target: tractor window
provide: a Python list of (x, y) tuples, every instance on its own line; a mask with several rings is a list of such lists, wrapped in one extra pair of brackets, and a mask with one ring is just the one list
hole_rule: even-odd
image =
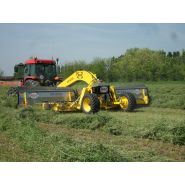
[(52, 64), (50, 65), (45, 65), (45, 73), (49, 75), (48, 76), (52, 77), (56, 76), (56, 66)]
[(25, 68), (24, 69), (24, 74), (25, 78), (27, 76), (34, 76), (35, 74), (35, 65), (33, 64), (27, 64)]
[(24, 70), (24, 73), (27, 74), (29, 70), (28, 71), (28, 66), (26, 66)]
[(52, 78), (56, 76), (56, 66), (52, 64), (36, 64), (36, 73), (38, 76), (42, 75), (46, 77), (47, 75), (48, 78)]
[(39, 75), (44, 75), (45, 73), (45, 68), (43, 64), (37, 64), (36, 67), (36, 74)]
[(30, 65), (29, 66), (29, 75), (32, 75), (30, 76), (35, 75), (35, 66), (36, 65), (32, 64)]

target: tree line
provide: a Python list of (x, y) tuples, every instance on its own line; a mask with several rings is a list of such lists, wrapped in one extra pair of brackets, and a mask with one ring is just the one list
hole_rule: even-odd
[(171, 52), (166, 52), (162, 50), (153, 50), (146, 48), (130, 48), (123, 54), (118, 57), (106, 58), (95, 58), (92, 62), (88, 63), (84, 61), (75, 61), (70, 63), (64, 64), (60, 67), (60, 75), (65, 78), (67, 77), (75, 71), (83, 69), (84, 70), (88, 70), (96, 74), (97, 74), (98, 78), (108, 82), (119, 81), (149, 81), (170, 80), (174, 81), (177, 80), (181, 81), (185, 80), (185, 50), (182, 50), (182, 52), (177, 51)]

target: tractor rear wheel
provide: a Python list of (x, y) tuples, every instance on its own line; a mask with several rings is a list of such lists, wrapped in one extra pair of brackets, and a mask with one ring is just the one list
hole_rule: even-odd
[(38, 81), (32, 80), (28, 80), (25, 82), (25, 86), (28, 87), (33, 87), (40, 86), (40, 83)]
[(136, 100), (133, 94), (129, 93), (126, 93), (120, 97), (120, 106), (123, 111), (127, 112), (131, 112), (135, 109), (136, 105)]
[(87, 114), (91, 113), (95, 113), (99, 111), (100, 109), (100, 102), (96, 94), (85, 94), (82, 100), (82, 103), (81, 108), (84, 113), (89, 113)]

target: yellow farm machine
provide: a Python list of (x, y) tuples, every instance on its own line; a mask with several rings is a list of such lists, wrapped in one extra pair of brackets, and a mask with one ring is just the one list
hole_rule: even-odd
[[(50, 109), (56, 111), (82, 111), (85, 113), (95, 113), (102, 109), (120, 109), (127, 112), (131, 112), (138, 106), (144, 106), (149, 104), (149, 97), (147, 88), (145, 86), (141, 87), (121, 88), (115, 88), (114, 86), (105, 84), (100, 81), (95, 74), (89, 71), (80, 70), (75, 72), (63, 81), (58, 83), (57, 87), (43, 87), (39, 86), (37, 87), (19, 87), (18, 92), (18, 103), (20, 106), (37, 105), (41, 106), (44, 109)], [(80, 81), (86, 82), (87, 86), (77, 90), (70, 87)]]

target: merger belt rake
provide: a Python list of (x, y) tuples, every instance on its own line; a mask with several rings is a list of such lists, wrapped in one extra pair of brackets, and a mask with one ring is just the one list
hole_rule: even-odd
[(149, 92), (147, 87), (145, 85), (141, 84), (142, 85), (137, 85), (125, 87), (124, 88), (122, 87), (117, 87), (115, 88), (116, 90), (117, 95), (120, 96), (124, 95), (125, 93), (129, 93), (133, 94), (136, 100), (136, 107), (144, 107), (149, 105), (151, 100), (149, 96)]
[[(45, 87), (23, 87), (19, 87), (18, 90), (18, 104), (21, 106), (26, 106), (30, 105), (31, 106), (36, 105), (40, 106), (44, 109), (52, 109), (56, 111), (72, 111), (72, 103), (74, 104), (75, 100), (77, 99), (75, 90), (74, 90), (71, 88), (65, 88)], [(75, 109), (75, 108), (73, 109), (74, 111)]]
[[(88, 71), (76, 71), (65, 80), (58, 85), (57, 88), (51, 87), (42, 87), (30, 88), (20, 87), (18, 91), (18, 101), (19, 105), (23, 106), (34, 105), (38, 105), (45, 109), (51, 109), (55, 111), (82, 111), (85, 113), (93, 113), (97, 112), (101, 109), (111, 109), (120, 108), (121, 110), (130, 112), (134, 110), (137, 105), (147, 105), (149, 102), (149, 97), (147, 93), (148, 91), (146, 87), (128, 88), (116, 88), (113, 86), (108, 85), (104, 85), (100, 83), (95, 74)], [(80, 91), (75, 90), (69, 87), (79, 81), (83, 81), (87, 83), (87, 87), (82, 88)]]

